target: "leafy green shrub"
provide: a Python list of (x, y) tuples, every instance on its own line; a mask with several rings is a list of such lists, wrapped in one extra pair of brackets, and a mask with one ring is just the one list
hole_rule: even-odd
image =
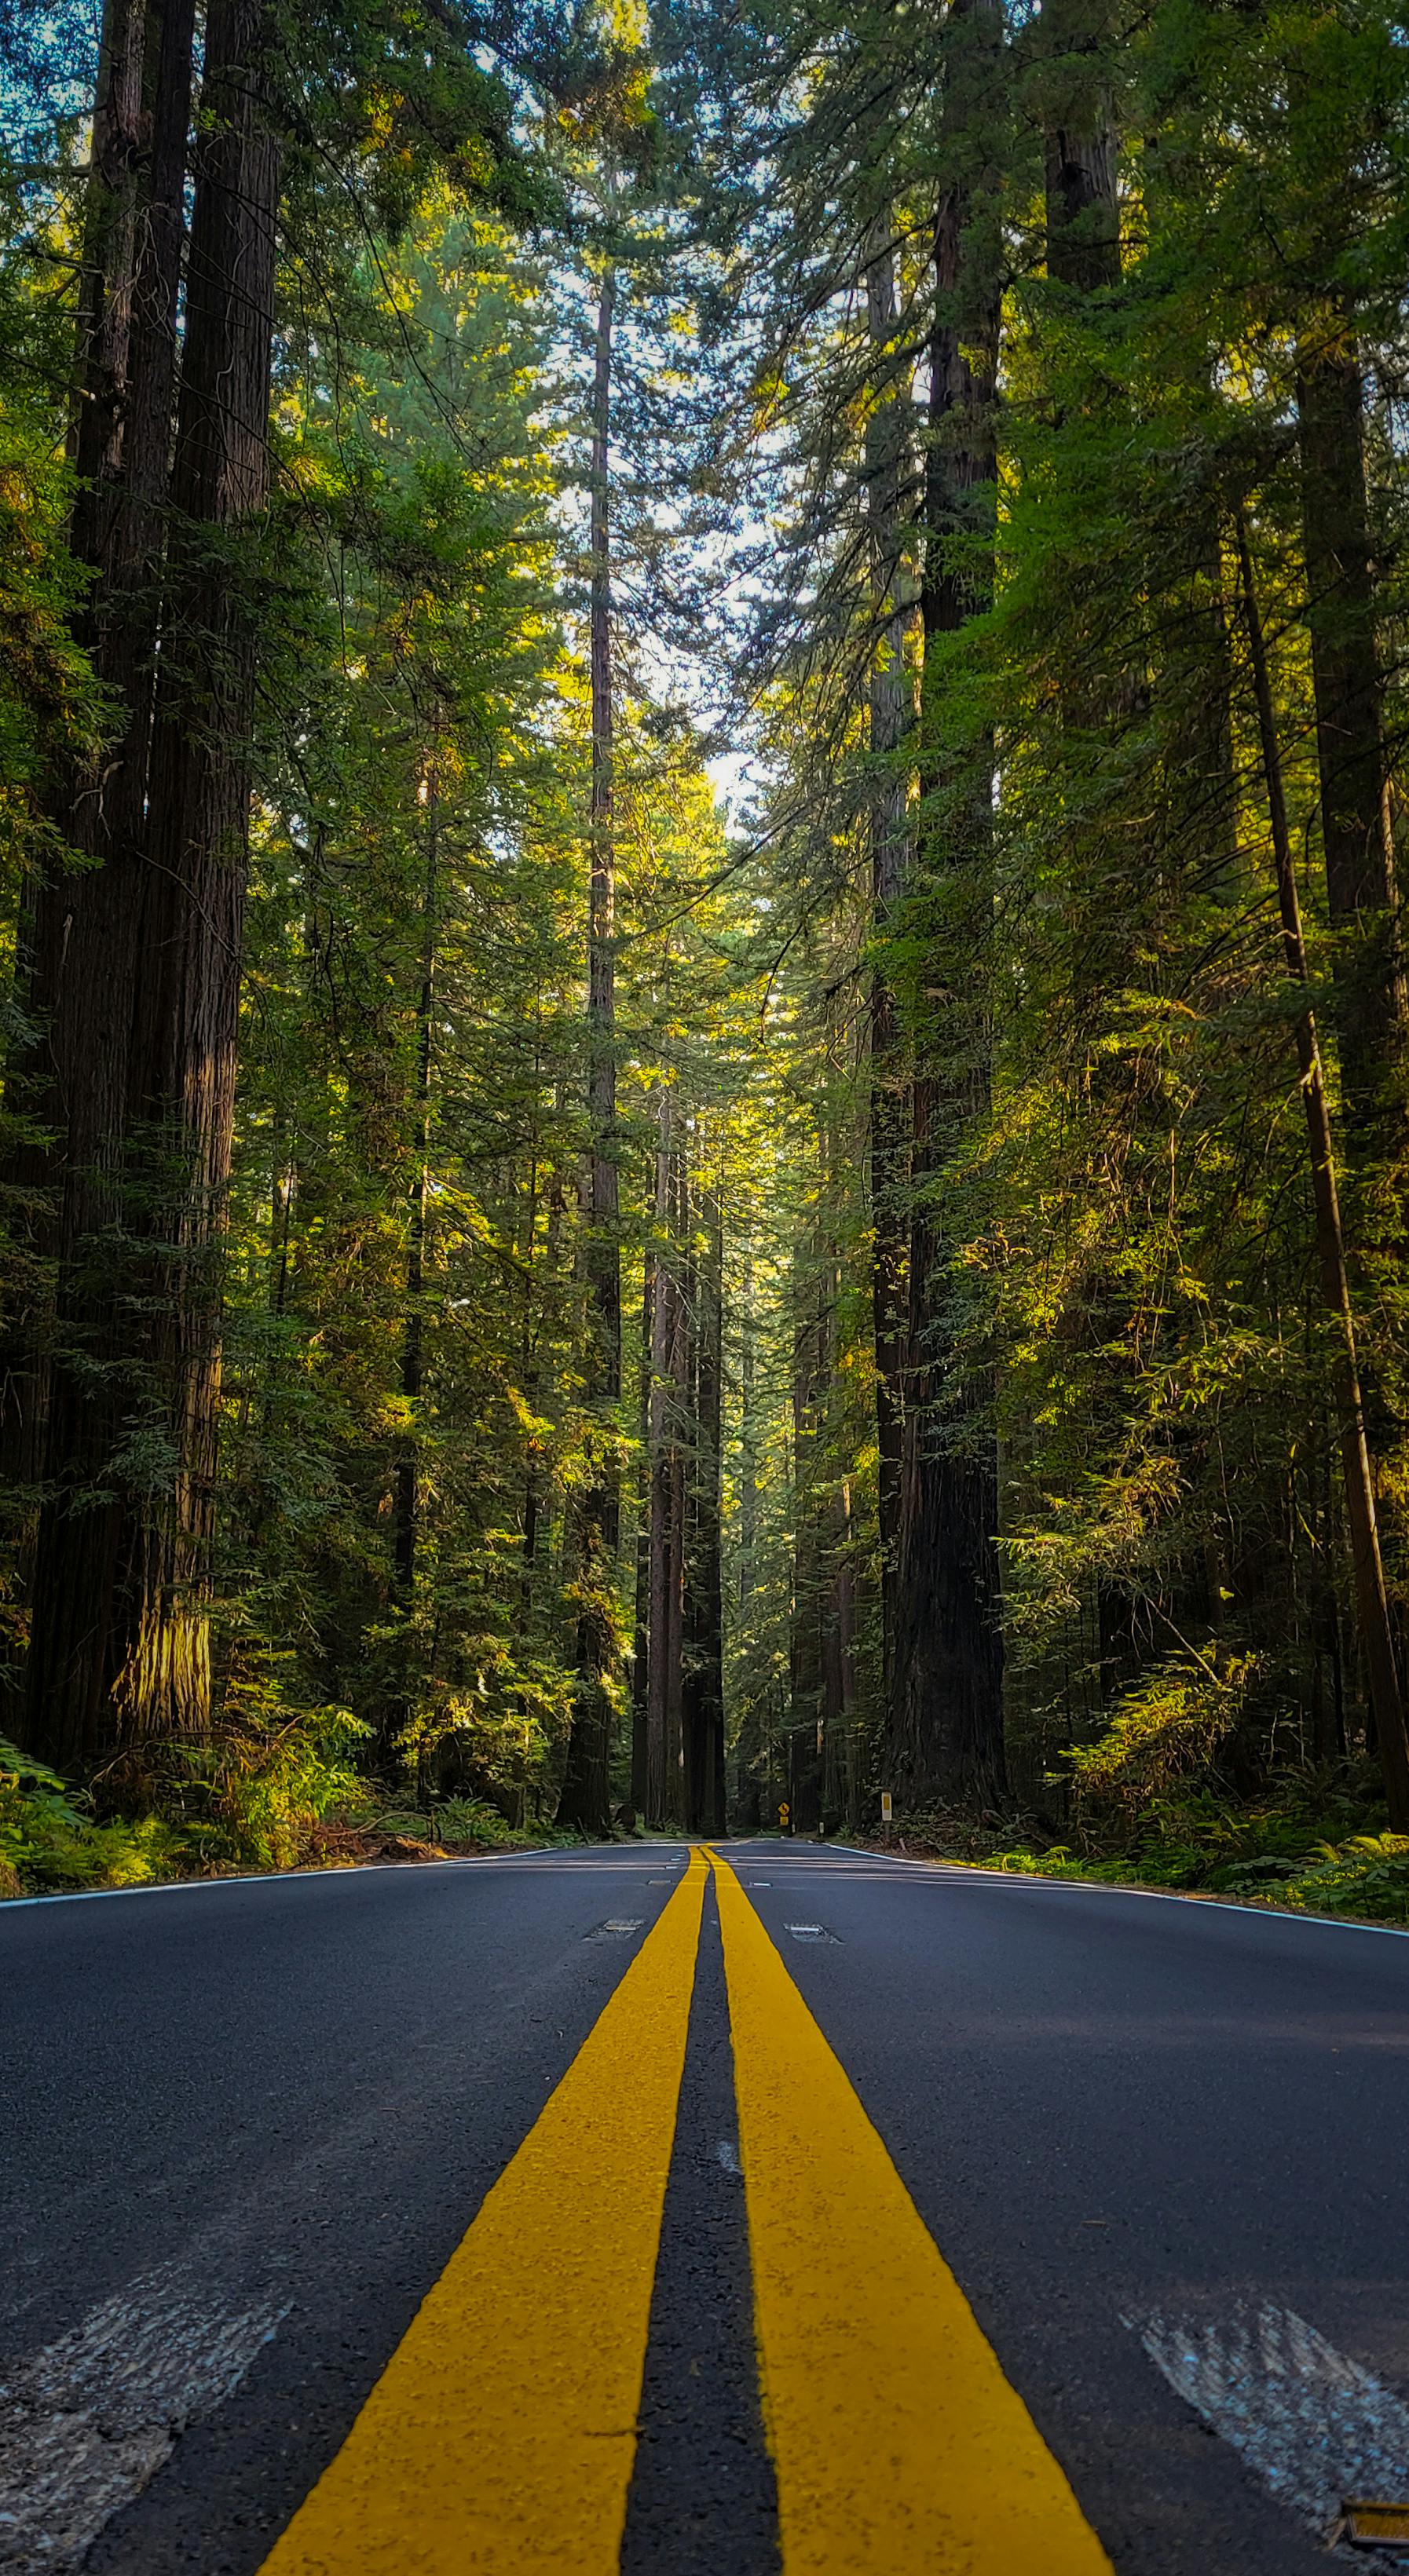
[[(99, 1814), (93, 1797), (0, 1738), (0, 1897), (35, 1891), (131, 1886), (234, 1869), (285, 1868), (301, 1858), (316, 1826), (328, 1815), (367, 1801), (349, 1756), (366, 1729), (343, 1709), (297, 1711), (273, 1726), (238, 1717), (216, 1738), (143, 1747), (140, 1770), (111, 1769), (104, 1780), (105, 1810)], [(136, 1815), (122, 1812), (124, 1802), (142, 1808)]]
[(293, 1712), (275, 1727), (235, 1724), (211, 1746), (192, 1749), (192, 1778), (207, 1794), (212, 1837), (222, 1856), (252, 1867), (286, 1867), (300, 1859), (311, 1830), (332, 1813), (353, 1806), (367, 1794), (353, 1766), (354, 1749), (371, 1732), (365, 1723), (343, 1708), (327, 1707)]
[[(1002, 1831), (948, 1831), (939, 1815), (900, 1820), (906, 1840), (947, 1857), (979, 1861), (1017, 1874), (1204, 1893), (1311, 1912), (1409, 1923), (1409, 1838), (1371, 1828), (1383, 1814), (1374, 1766), (1367, 1761), (1283, 1773), (1258, 1799), (1234, 1795), (1209, 1776), (1182, 1777), (1169, 1768), (1163, 1753), (1167, 1791), (1133, 1812), (1116, 1801), (1084, 1811), (1080, 1849), (1019, 1831), (1016, 1818)], [(1131, 1740), (1129, 1731), (1113, 1748), (1108, 1737), (1091, 1750), (1105, 1762), (1124, 1763)], [(1144, 1763), (1149, 1748), (1136, 1744), (1137, 1761)]]
[(1108, 1823), (1133, 1835), (1154, 1805), (1189, 1780), (1209, 1777), (1219, 1752), (1237, 1727), (1255, 1667), (1251, 1657), (1229, 1658), (1219, 1667), (1202, 1659), (1169, 1661), (1152, 1669), (1118, 1703), (1109, 1728), (1094, 1744), (1071, 1748), (1067, 1756), (1080, 1820)]
[(510, 1825), (500, 1811), (486, 1800), (469, 1797), (446, 1797), (422, 1807), (410, 1807), (399, 1803), (375, 1804), (367, 1811), (366, 1823), (380, 1833), (430, 1841), (446, 1850), (512, 1847), (525, 1839), (523, 1831)]
[(1316, 1864), (1303, 1868), (1286, 1885), (1287, 1899), (1306, 1910), (1399, 1920), (1409, 1919), (1409, 1837), (1386, 1832), (1377, 1835), (1359, 1834), (1339, 1846), (1322, 1843)]
[(183, 1834), (165, 1819), (155, 1814), (135, 1821), (120, 1818), (97, 1822), (88, 1793), (74, 1790), (53, 1771), (0, 1738), (0, 1895), (12, 1896), (23, 1892), (140, 1884), (179, 1874), (187, 1858)]

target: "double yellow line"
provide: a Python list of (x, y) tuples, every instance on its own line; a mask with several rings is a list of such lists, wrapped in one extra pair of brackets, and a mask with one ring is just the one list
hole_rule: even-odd
[[(653, 2286), (694, 1981), (707, 1862), (699, 1850), (566, 2074), (419, 2310), (336, 2456), (264, 2564), (263, 2576), (617, 2576), (633, 2464)], [(724, 1942), (765, 2427), (776, 2470), (783, 2576), (1109, 2576), (1109, 2560), (918, 2215), (889, 2155), (729, 1865), (711, 1852)]]

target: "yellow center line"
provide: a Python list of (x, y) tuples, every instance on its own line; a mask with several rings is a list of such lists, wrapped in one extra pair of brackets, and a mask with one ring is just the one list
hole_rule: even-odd
[(729, 1865), (712, 1853), (723, 1933), (765, 2424), (777, 2476), (783, 2576), (1038, 2576), (1112, 2576), (1106, 2553), (928, 2233), (877, 2131)]
[(616, 2576), (634, 2457), (649, 2315), (684, 2056), (707, 1869), (699, 1851), (543, 2112), (496, 2184), (369, 2395), (341, 2449), (264, 2563), (261, 2576), (540, 2576)]

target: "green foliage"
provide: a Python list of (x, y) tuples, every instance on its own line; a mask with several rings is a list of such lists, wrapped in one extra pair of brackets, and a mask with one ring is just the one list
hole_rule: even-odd
[(1109, 1836), (1087, 1829), (1076, 1844), (1033, 1837), (1018, 1840), (998, 1825), (980, 1830), (958, 1818), (932, 1815), (900, 1818), (896, 1827), (906, 1847), (1024, 1875), (1077, 1883), (1135, 1886), (1366, 1920), (1409, 1921), (1409, 1838), (1382, 1831), (1349, 1830), (1376, 1815), (1369, 1781), (1312, 1774), (1284, 1779), (1274, 1796), (1251, 1800), (1206, 1788), (1150, 1802), (1136, 1831), (1115, 1850)]
[[(1177, 1840), (1178, 1820), (1171, 1820), (1171, 1836), (1111, 1860), (1073, 1854), (1067, 1847), (1018, 1845), (992, 1854), (991, 1864), (1019, 1874), (1112, 1885), (1128, 1884), (1206, 1894), (1244, 1903), (1262, 1903), (1293, 1911), (1396, 1923), (1409, 1922), (1409, 1838), (1387, 1833), (1353, 1835), (1337, 1845), (1320, 1839), (1297, 1850), (1256, 1851), (1258, 1817), (1229, 1807), (1220, 1818), (1220, 1841), (1247, 1845), (1238, 1859), (1214, 1861), (1206, 1845)], [(1262, 1821), (1279, 1837), (1292, 1838), (1294, 1831), (1285, 1819)]]
[(1229, 1659), (1223, 1667), (1174, 1661), (1153, 1667), (1117, 1703), (1105, 1733), (1093, 1744), (1072, 1749), (1069, 1758), (1076, 1816), (1094, 1826), (1134, 1834), (1151, 1808), (1168, 1801), (1184, 1781), (1203, 1782), (1216, 1774), (1218, 1758), (1242, 1717), (1255, 1668), (1250, 1658)]
[(527, 1838), (522, 1826), (513, 1824), (487, 1800), (451, 1797), (435, 1800), (423, 1809), (369, 1800), (354, 1815), (372, 1833), (410, 1841), (423, 1840), (435, 1848), (454, 1853), (519, 1847)]
[(94, 1816), (90, 1794), (71, 1790), (56, 1774), (0, 1739), (0, 1895), (141, 1884), (184, 1874), (194, 1855), (181, 1830), (159, 1816), (101, 1822)]
[(261, 1728), (249, 1716), (207, 1745), (181, 1744), (153, 1749), (140, 1772), (98, 1783), (103, 1805), (93, 1789), (77, 1789), (0, 1739), (0, 1853), (5, 1893), (130, 1886), (183, 1877), (289, 1866), (304, 1857), (321, 1822), (361, 1797), (361, 1785), (349, 1759), (366, 1731), (344, 1710), (317, 1710)]

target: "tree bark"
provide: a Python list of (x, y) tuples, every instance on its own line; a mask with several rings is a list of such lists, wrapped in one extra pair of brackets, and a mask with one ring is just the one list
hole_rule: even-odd
[(257, 549), (268, 489), (268, 425), (280, 144), (269, 111), (266, 70), (271, 28), (263, 0), (213, 0), (207, 19), (168, 563), (168, 609), (154, 723), (147, 857), (138, 924), (140, 960), (129, 1093), (136, 1217), (146, 1244), (150, 1303), (142, 1340), (146, 1435), (166, 1456), (152, 1477), (136, 1476), (127, 1488), (113, 1698), (132, 1737), (204, 1731), (210, 1715), (209, 1592), (221, 1377), (221, 1272), (231, 1147), (261, 586)]
[[(1354, 1315), (1329, 1112), (1314, 1012), (1309, 1003), (1296, 1016), (1296, 1042), (1310, 1158), (1317, 1249), (1323, 1299), (1337, 1331), (1335, 1390), (1358, 1622), (1376, 1739), (1394, 1831), (1409, 1833), (1409, 1737), (1384, 1580), (1371, 1461), (1359, 1373)], [(1287, 970), (1294, 983), (1304, 989), (1309, 981), (1270, 681), (1245, 521), (1239, 512), (1236, 537)]]
[(1041, 67), (1045, 162), (1046, 263), (1049, 279), (1082, 294), (1119, 285), (1121, 274), (1119, 213), (1110, 75), (1112, 33), (1108, 0), (1048, 0), (1035, 29)]
[(819, 1413), (829, 1373), (831, 1323), (814, 1242), (805, 1258), (800, 1309), (795, 1319), (792, 1382), (794, 1479), (793, 1523), (794, 1533), (787, 1792), (792, 1830), (814, 1832), (821, 1821), (824, 1742), (823, 1625), (829, 1574), (823, 1512), (819, 1495)]
[(683, 1822), (681, 1683), (684, 1476), (680, 1440), (680, 1411), (685, 1359), (685, 1316), (678, 1275), (680, 1193), (674, 1093), (663, 1084), (658, 1095), (655, 1206), (655, 1255), (649, 1420), (650, 1484), (649, 1655), (647, 1711), (648, 1817), (657, 1827)]
[(620, 1473), (614, 1440), (621, 1388), (621, 1315), (616, 1142), (615, 901), (609, 453), (616, 276), (610, 260), (602, 271), (596, 329), (591, 474), (591, 780), (588, 942), (588, 1112), (590, 1132), (586, 1258), (592, 1355), (589, 1391), (595, 1417), (593, 1476), (579, 1515), (578, 1683), (559, 1819), (600, 1840), (611, 1832), (610, 1778), (616, 1653), (614, 1608), (620, 1529)]
[[(51, 864), (26, 890), (17, 980), (35, 1036), (10, 1064), (7, 1101), (34, 1122), (4, 1174), (28, 1264), (28, 1296), (7, 1323), (0, 1367), (0, 1471), (11, 1488), (44, 1484), (90, 1497), (89, 1572), (73, 1588), (103, 1590), (111, 1553), (111, 1512), (95, 1497), (118, 1441), (123, 1357), (118, 1269), (132, 987), (137, 970), (136, 885), (147, 786), (162, 517), (168, 479), (183, 193), (188, 146), (194, 1), (109, 0), (100, 57), (76, 355), (72, 453), (83, 482), (75, 505), (69, 543), (93, 577), (76, 629), (118, 708), (118, 729), (96, 774), (70, 771), (58, 780), (49, 813), (60, 841), (89, 862), (78, 871)], [(49, 1758), (82, 1763), (98, 1750), (99, 1698), (80, 1685), (76, 1705), (52, 1709)]]
[[(102, 668), (117, 681), (129, 712), (125, 738), (91, 806), (104, 864), (38, 907), (41, 960), (47, 910), (52, 1062), (68, 1095), (57, 1346), (46, 1428), (48, 1484), (36, 1545), (26, 1724), (56, 1758), (77, 1764), (158, 1731), (201, 1731), (209, 1721), (208, 1579), (219, 1389), (219, 1253), (230, 1146), (257, 608), (254, 583), (231, 543), (257, 526), (265, 499), (278, 147), (267, 116), (262, 61), (264, 14), (248, 0), (209, 11), (177, 437), (159, 701), (152, 712), (160, 534), (166, 491), (189, 108), (192, 11), (174, 0), (146, 23), (149, 171), (130, 306), (120, 476), (99, 496), (109, 560), (94, 599)], [(218, 529), (222, 578), (212, 594), (210, 531)]]
[(690, 1547), (687, 1574), (687, 1611), (690, 1639), (686, 1732), (689, 1830), (714, 1837), (725, 1831), (721, 1554), (721, 1412), (722, 1236), (718, 1193), (704, 1186), (699, 1207), (707, 1240), (694, 1274), (690, 1507)]
[(1374, 1155), (1395, 1108), (1386, 1096), (1402, 1038), (1403, 992), (1395, 951), (1393, 842), (1381, 723), (1381, 695), (1364, 460), (1362, 383), (1358, 351), (1348, 331), (1329, 316), (1319, 342), (1304, 334), (1299, 353), (1297, 393), (1302, 505), (1326, 891), (1330, 921), (1335, 932), (1336, 1022), (1349, 1158), (1356, 1166)]
[[(918, 1041), (912, 1096), (904, 1411), (887, 1703), (887, 1751), (890, 1782), (906, 1804), (944, 1801), (992, 1806), (1005, 1785), (996, 1449), (987, 1376), (966, 1348), (956, 1251), (935, 1214), (936, 1188), (988, 1106), (987, 960), (992, 902), (991, 740), (935, 743), (941, 716), (928, 683), (920, 748), (924, 819), (913, 895), (931, 916), (925, 977), (940, 996)], [(927, 670), (941, 641), (987, 607), (992, 585), (990, 528), (996, 463), (994, 424), (999, 314), (997, 280), (975, 272), (969, 243), (970, 191), (954, 185), (944, 193), (936, 213), (921, 609)], [(981, 0), (959, 22), (976, 61), (975, 97), (990, 101), (1002, 35), (998, 11)]]
[(649, 1800), (649, 1703), (651, 1547), (651, 1411), (653, 1330), (656, 1292), (654, 1248), (648, 1245), (643, 1263), (638, 1431), (639, 1451), (635, 1591), (634, 1656), (632, 1679), (632, 1740), (630, 1802), (634, 1821), (646, 1817)]
[(904, 609), (901, 603), (900, 481), (904, 444), (902, 400), (890, 374), (898, 320), (889, 212), (873, 223), (868, 239), (865, 278), (872, 384), (865, 456), (873, 645), (869, 686), (871, 885), (873, 933), (881, 951), (871, 983), (869, 1174), (873, 1238), (872, 1293), (878, 1449), (878, 1502), (885, 1663), (888, 1675), (893, 1662), (894, 1574), (898, 1541), (903, 1442), (909, 1132), (908, 1072), (885, 941), (903, 896), (908, 860), (905, 789), (897, 757), (905, 733)]
[(686, 1824), (686, 1761), (683, 1706), (687, 1504), (687, 1467), (684, 1439), (688, 1393), (689, 1313), (681, 1276), (681, 1253), (689, 1222), (690, 1198), (689, 1168), (684, 1143), (677, 1141), (672, 1170), (671, 1217), (674, 1251), (669, 1294), (669, 1336), (666, 1359), (668, 1423), (666, 1541), (666, 1595), (663, 1634), (662, 1681), (665, 1745), (665, 1821), (678, 1828)]
[(439, 772), (434, 753), (426, 769), (426, 859), (422, 906), (422, 941), (417, 1005), (411, 1181), (408, 1192), (405, 1297), (400, 1379), (407, 1416), (396, 1466), (394, 1502), (394, 1560), (396, 1591), (407, 1614), (414, 1603), (419, 1529), (419, 1416), (424, 1384), (424, 1325), (425, 1249), (429, 1183), (429, 1114), (432, 1076), (438, 888)]

